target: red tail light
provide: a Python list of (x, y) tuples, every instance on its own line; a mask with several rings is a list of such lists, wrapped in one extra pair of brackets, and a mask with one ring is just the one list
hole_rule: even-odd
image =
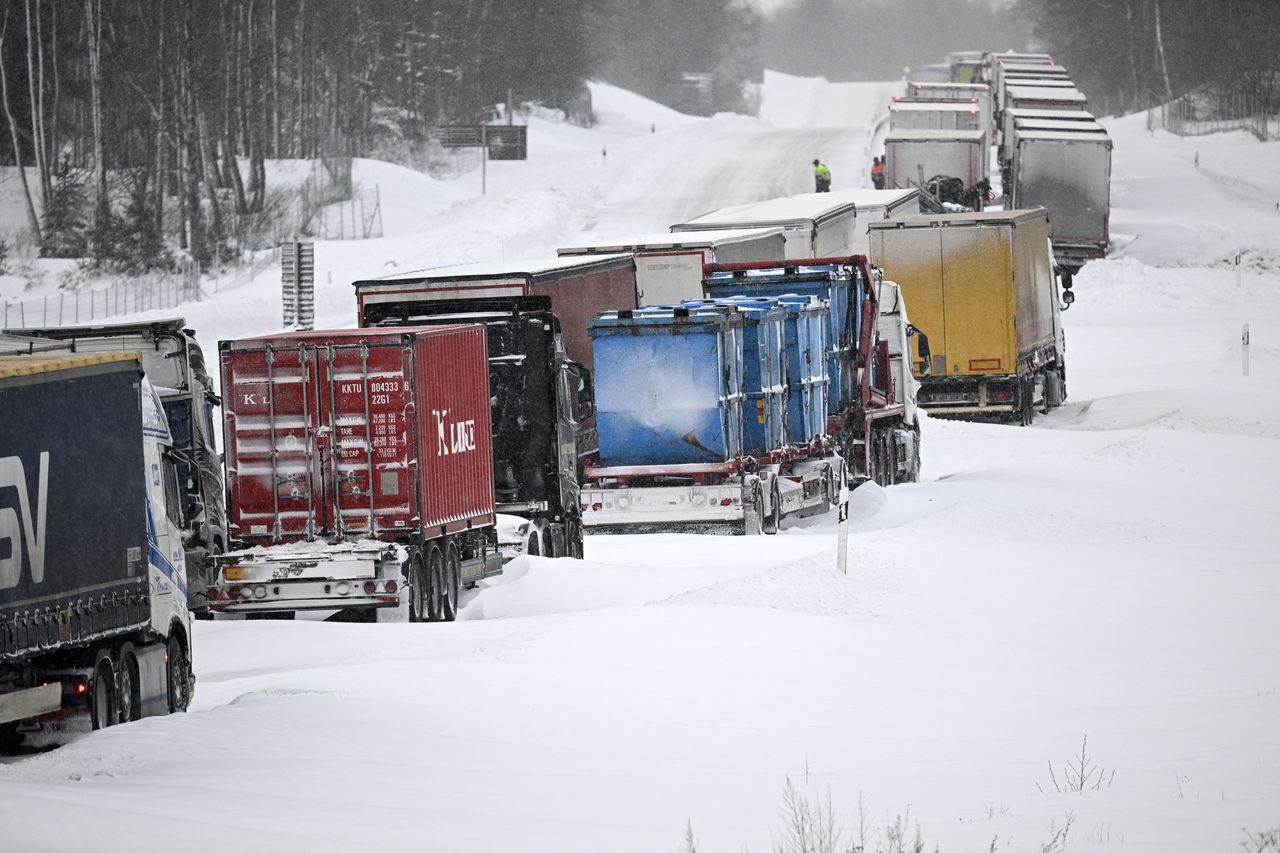
[(209, 601), (213, 601), (218, 600), (221, 591), (216, 587), (209, 587), (207, 590), (206, 596)]
[(387, 593), (394, 594), (398, 591), (398, 585), (397, 581), (393, 580), (388, 580), (385, 585), (385, 590)]
[(377, 591), (377, 585), (375, 581), (370, 580), (363, 583), (363, 587), (364, 594), (371, 595)]
[(597, 502), (592, 504), (592, 511), (600, 511), (603, 507), (603, 503)]
[(1012, 390), (994, 390), (989, 393), (989, 399), (993, 402), (1008, 402), (1012, 400), (1013, 396)]

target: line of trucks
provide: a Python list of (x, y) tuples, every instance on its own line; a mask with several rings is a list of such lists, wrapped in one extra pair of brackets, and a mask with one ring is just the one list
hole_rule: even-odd
[[(95, 727), (186, 708), (193, 687), (191, 613), (224, 618), (337, 618), (366, 621), (449, 621), (458, 615), (460, 594), (519, 554), (582, 557), (584, 532), (690, 529), (764, 534), (833, 506), (843, 482), (912, 483), (920, 471), (920, 408), (963, 414), (997, 413), (1028, 422), (1027, 400), (1051, 405), (1065, 395), (1059, 310), (1043, 211), (922, 216), (917, 189), (807, 194), (712, 212), (665, 232), (564, 247), (556, 258), (443, 267), (356, 281), (356, 325), (346, 329), (284, 332), (219, 342), (216, 387), (194, 335), (181, 321), (68, 329), (9, 330), (0, 336), (0, 740), (13, 741), (48, 720), (86, 712)], [(213, 409), (221, 405), (222, 456), (215, 450)], [(956, 403), (975, 384), (978, 403)]]
[[(971, 188), (996, 178), (1007, 208), (1020, 210), (1042, 207), (1048, 209), (1054, 260), (1063, 276), (1064, 291), (1070, 291), (1072, 278), (1086, 261), (1105, 256), (1109, 242), (1109, 194), (1112, 140), (1088, 109), (1087, 98), (1076, 89), (1065, 68), (1056, 64), (1048, 53), (953, 53), (949, 63), (950, 77), (939, 80), (934, 65), (908, 82), (908, 96), (894, 99), (890, 106), (890, 129), (885, 140), (886, 185), (890, 187), (926, 186), (931, 178), (950, 177)], [(983, 192), (969, 194), (981, 210)]]

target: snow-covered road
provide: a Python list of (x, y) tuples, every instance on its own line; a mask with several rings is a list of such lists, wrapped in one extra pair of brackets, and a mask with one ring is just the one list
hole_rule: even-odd
[[(830, 798), (846, 843), (883, 844), (899, 815), (942, 853), (1038, 849), (1069, 822), (1068, 850), (1202, 851), (1236, 849), (1244, 834), (1280, 826), (1280, 499), (1280, 228), (1249, 198), (1193, 165), (1198, 142), (1146, 134), (1139, 117), (1116, 122), (1115, 230), (1135, 237), (1123, 258), (1090, 264), (1077, 279), (1078, 302), (1066, 315), (1070, 403), (1030, 428), (926, 421), (923, 483), (857, 490), (849, 575), (836, 574), (831, 518), (770, 537), (590, 537), (585, 562), (525, 557), (469, 599), (461, 621), (449, 625), (201, 624), (195, 658), (200, 680), (192, 713), (97, 732), (47, 754), (0, 766), (0, 850), (255, 850), (642, 851), (678, 849), (690, 825), (700, 851), (768, 850), (784, 829), (778, 808), (788, 777), (809, 798)], [(657, 229), (707, 208), (807, 187), (807, 161), (823, 155), (839, 180), (860, 162), (871, 124), (807, 132), (814, 110), (789, 80), (790, 117), (770, 108), (777, 127), (735, 117), (683, 120), (616, 90), (596, 89), (604, 119), (598, 129), (535, 127), (542, 154), (524, 169), (495, 163), (487, 199), (471, 196), (467, 179), (445, 185), (368, 163), (401, 181), (388, 198), (389, 238), (319, 247), (321, 323), (351, 322), (349, 280), (384, 267), (494, 257), (582, 236)], [(208, 340), (271, 328), (275, 294), (244, 287), (187, 311)], [(1213, 138), (1213, 171), (1273, 189), (1277, 147), (1236, 134)], [(1241, 377), (1238, 333), (1244, 321), (1253, 327), (1252, 375)], [(1086, 791), (1062, 791), (1085, 736)], [(1240, 251), (1251, 259), (1241, 276), (1216, 261)]]

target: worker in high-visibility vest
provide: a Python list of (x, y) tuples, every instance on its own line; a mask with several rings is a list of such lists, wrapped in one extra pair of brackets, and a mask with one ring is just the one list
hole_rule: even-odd
[(828, 167), (818, 159), (813, 160), (816, 192), (829, 192), (831, 184), (831, 173)]
[(885, 184), (885, 166), (882, 158), (878, 156), (873, 158), (873, 164), (870, 170), (870, 175), (875, 189), (883, 189)]

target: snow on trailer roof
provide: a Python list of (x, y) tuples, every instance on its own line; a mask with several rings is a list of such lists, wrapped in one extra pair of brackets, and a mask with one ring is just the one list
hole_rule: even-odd
[(890, 105), (890, 111), (966, 112), (972, 113), (978, 110), (976, 99), (960, 100), (929, 100), (895, 99)]
[(346, 341), (354, 339), (368, 340), (375, 344), (393, 343), (407, 336), (425, 337), (447, 334), (460, 328), (467, 328), (475, 324), (456, 323), (445, 325), (417, 326), (397, 326), (386, 328), (354, 328), (307, 330), (285, 330), (220, 342), (220, 350), (252, 350), (283, 338), (291, 341), (328, 342), (336, 339)]
[(1048, 217), (1048, 211), (1042, 207), (1007, 210), (989, 210), (978, 212), (948, 213), (937, 214), (923, 213), (895, 219), (871, 222), (869, 226), (872, 230), (881, 230), (903, 228), (924, 228), (936, 225), (949, 226), (996, 224), (1018, 224)]
[(794, 196), (778, 198), (718, 209), (685, 222), (670, 226), (673, 232), (684, 230), (709, 230), (712, 226), (758, 224), (777, 224), (821, 221), (845, 214), (857, 214), (854, 201), (842, 200), (837, 193), (806, 193)]
[(1104, 132), (1100, 133), (1085, 131), (1077, 131), (1032, 130), (1025, 132), (1018, 132), (1019, 141), (1033, 140), (1040, 141), (1090, 141), (1112, 145), (1112, 139)]
[(1006, 74), (1026, 71), (1057, 76), (1068, 76), (1067, 68), (1061, 65), (1023, 62), (1001, 62), (1001, 73)]
[(1087, 98), (1084, 94), (1073, 88), (1062, 88), (1039, 86), (1023, 86), (1013, 85), (1008, 87), (1007, 92), (1008, 97), (1012, 99), (1023, 99), (1049, 101), (1059, 101), (1065, 103), (1087, 103)]
[(0, 379), (41, 374), (56, 371), (67, 370), (117, 362), (131, 362), (141, 371), (141, 354), (133, 352), (97, 352), (91, 353), (46, 354), (34, 355), (8, 355), (0, 356)]
[(1074, 121), (1058, 119), (1023, 118), (1015, 118), (1014, 123), (1015, 130), (1020, 134), (1030, 131), (1070, 131), (1094, 134), (1106, 133), (1105, 127), (1095, 121)]
[(986, 135), (984, 130), (947, 130), (925, 129), (897, 129), (890, 130), (884, 142), (897, 141), (948, 141), (963, 142), (982, 141)]
[(528, 260), (509, 260), (449, 265), (405, 272), (355, 281), (355, 285), (398, 281), (457, 280), (466, 280), (500, 278), (525, 278), (543, 276), (553, 273), (579, 271), (596, 267), (607, 267), (614, 264), (633, 263), (630, 254), (610, 254), (583, 256), (556, 257)]
[(1025, 118), (1042, 119), (1057, 119), (1076, 122), (1096, 121), (1095, 115), (1086, 110), (1063, 110), (1028, 108), (1009, 108), (1004, 111), (1006, 115), (1015, 119)]
[(946, 82), (914, 81), (909, 81), (908, 85), (909, 89), (938, 89), (964, 91), (990, 91), (991, 86), (987, 83), (968, 83)]
[(557, 251), (563, 254), (581, 254), (589, 252), (612, 253), (624, 253), (654, 249), (705, 248), (720, 243), (729, 243), (752, 239), (760, 239), (784, 234), (783, 228), (774, 227), (770, 228), (746, 228), (703, 230), (694, 232), (666, 232), (625, 235), (588, 243), (560, 247)]

